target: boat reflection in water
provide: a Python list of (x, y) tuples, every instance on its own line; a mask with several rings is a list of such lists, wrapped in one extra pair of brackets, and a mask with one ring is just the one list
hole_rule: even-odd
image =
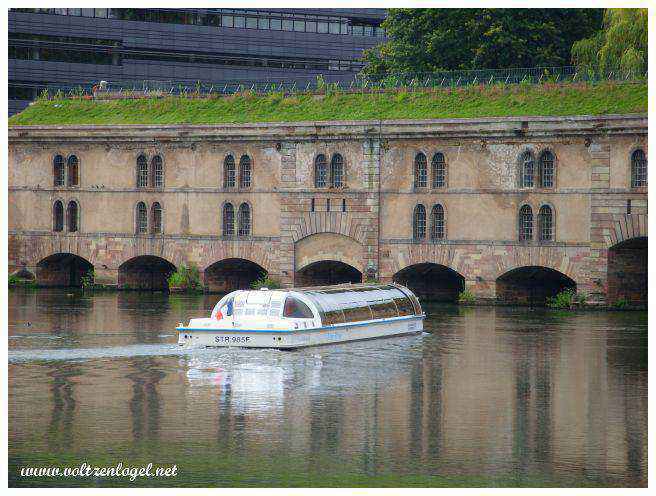
[(180, 324), (177, 328), (179, 335), (178, 344), (182, 346), (244, 347), (294, 349), (301, 347), (418, 333), (422, 331), (424, 315), (418, 300), (410, 290), (400, 285), (345, 284), (333, 286), (314, 287), (285, 290), (239, 290), (228, 294), (217, 303), (209, 318), (192, 318), (187, 326)]

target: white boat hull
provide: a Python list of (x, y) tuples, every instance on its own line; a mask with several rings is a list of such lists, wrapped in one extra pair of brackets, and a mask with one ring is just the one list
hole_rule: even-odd
[(422, 332), (424, 315), (414, 315), (382, 320), (342, 324), (311, 329), (294, 330), (224, 329), (178, 327), (179, 338), (177, 344), (187, 347), (234, 347), (291, 349), (360, 340), (404, 335)]

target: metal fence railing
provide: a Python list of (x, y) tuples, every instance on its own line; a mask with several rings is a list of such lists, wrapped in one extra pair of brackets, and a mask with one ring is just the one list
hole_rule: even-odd
[(590, 82), (613, 81), (641, 81), (647, 79), (647, 72), (612, 70), (601, 73), (572, 66), (552, 67), (459, 71), (448, 71), (426, 74), (394, 74), (377, 77), (366, 76), (359, 74), (350, 79), (329, 75), (290, 79), (272, 78), (265, 81), (243, 80), (230, 80), (210, 82), (196, 81), (145, 80), (116, 82), (106, 81), (73, 85), (40, 85), (37, 92), (41, 95), (51, 97), (56, 95), (86, 97), (109, 95), (116, 97), (181, 95), (186, 96), (195, 96), (228, 95), (245, 92), (264, 94), (277, 92), (284, 93), (325, 92), (371, 92), (403, 88), (414, 90), (456, 87), (498, 85)]

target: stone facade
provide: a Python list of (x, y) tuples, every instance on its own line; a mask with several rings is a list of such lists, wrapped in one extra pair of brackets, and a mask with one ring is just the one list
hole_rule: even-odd
[[(618, 263), (632, 265), (622, 270), (609, 267), (609, 249), (627, 241), (647, 237), (647, 187), (631, 188), (631, 153), (639, 148), (647, 154), (647, 117), (639, 116), (497, 118), (419, 121), (332, 122), (197, 126), (139, 126), (15, 127), (9, 129), (9, 273), (25, 270), (35, 273), (40, 284), (74, 282), (86, 265), (75, 261), (75, 255), (92, 265), (97, 283), (144, 286), (154, 271), (196, 263), (208, 289), (223, 290), (242, 285), (265, 272), (287, 286), (329, 278), (373, 277), (383, 281), (399, 280), (436, 294), (457, 294), (463, 287), (482, 300), (494, 300), (522, 284), (534, 285), (545, 279), (547, 289), (563, 277), (596, 302), (603, 303), (609, 294), (609, 273), (646, 274), (643, 254), (634, 252)], [(553, 188), (520, 188), (520, 154), (530, 150), (537, 158), (546, 149), (555, 156)], [(413, 237), (413, 210), (419, 202), (429, 211), (438, 202), (444, 209), (444, 238), (417, 240)], [(345, 172), (343, 188), (315, 188), (314, 161), (319, 153), (329, 158), (338, 153), (343, 157)], [(242, 237), (222, 236), (222, 211), (224, 203), (249, 204), (252, 213), (250, 235)], [(223, 164), (226, 155), (249, 156), (253, 167), (250, 187), (224, 189)], [(137, 188), (136, 158), (162, 156), (164, 181), (161, 188)], [(163, 211), (162, 234), (135, 234), (135, 205), (159, 203)], [(79, 184), (72, 187), (53, 187), (53, 159), (56, 154), (79, 157)], [(73, 200), (79, 204), (79, 231), (53, 233), (53, 204), (59, 199), (64, 206)], [(554, 211), (553, 240), (538, 242), (537, 213), (544, 204)], [(535, 216), (533, 241), (519, 241), (518, 211), (522, 205), (530, 205)], [(442, 152), (446, 166), (445, 187), (431, 188), (431, 156)], [(417, 188), (414, 182), (415, 156), (421, 151), (428, 159), (428, 185)], [(160, 269), (144, 261), (162, 260)], [(439, 288), (442, 280), (459, 286)]]

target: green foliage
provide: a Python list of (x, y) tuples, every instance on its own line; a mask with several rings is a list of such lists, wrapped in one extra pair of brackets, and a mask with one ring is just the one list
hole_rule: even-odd
[(626, 114), (647, 111), (647, 84), (641, 83), (562, 84), (518, 85), (494, 85), (486, 87), (422, 89), (411, 92), (405, 89), (371, 93), (334, 92), (318, 98), (312, 94), (246, 96), (242, 95), (220, 98), (196, 98), (172, 97), (152, 99), (78, 100), (70, 99), (39, 101), (9, 119), (9, 125), (146, 124), (204, 124), (262, 122), (292, 122), (299, 121), (463, 118), (545, 115), (599, 115), (611, 113)]
[(175, 289), (193, 292), (202, 290), (202, 287), (200, 279), (200, 273), (198, 267), (194, 264), (190, 264), (189, 266), (183, 265), (170, 275), (167, 280), (170, 289)]
[(458, 294), (458, 302), (462, 304), (470, 304), (475, 302), (476, 300), (475, 296), (468, 290), (464, 290)]
[(619, 299), (615, 301), (612, 305), (613, 308), (618, 309), (625, 309), (629, 307), (629, 301), (624, 298), (619, 298)]
[(94, 287), (95, 275), (94, 270), (92, 269), (88, 271), (81, 277), (81, 280), (82, 288), (86, 290), (87, 289), (91, 289)]
[(603, 29), (588, 38), (575, 42), (572, 47), (572, 62), (584, 70), (589, 69), (596, 73), (604, 74), (609, 71), (619, 70), (630, 73), (643, 74), (647, 71), (648, 49), (648, 9), (606, 9), (604, 16)]
[(571, 289), (567, 289), (560, 292), (554, 297), (547, 297), (546, 305), (551, 308), (563, 309), (572, 308), (575, 301), (576, 294), (575, 290)]
[(431, 73), (446, 70), (487, 69), (565, 65), (569, 62), (572, 43), (591, 35), (602, 26), (602, 9), (418, 9), (406, 8), (402, 9), (390, 9), (383, 26), (387, 32), (388, 41), (366, 51), (364, 55), (365, 65), (364, 73), (373, 77), (380, 77), (392, 73)]
[(32, 288), (36, 288), (36, 281), (32, 279), (27, 279), (23, 278), (16, 274), (12, 274), (14, 275), (9, 275), (8, 280), (8, 287), (19, 287)]
[(251, 288), (254, 289), (268, 288), (269, 289), (278, 289), (282, 287), (279, 281), (275, 279), (271, 278), (267, 275), (262, 277), (259, 279), (251, 283)]

